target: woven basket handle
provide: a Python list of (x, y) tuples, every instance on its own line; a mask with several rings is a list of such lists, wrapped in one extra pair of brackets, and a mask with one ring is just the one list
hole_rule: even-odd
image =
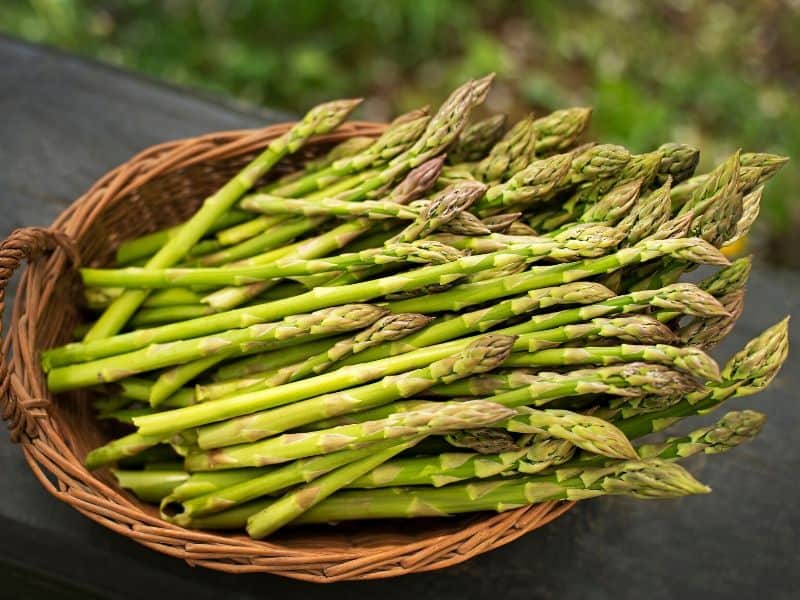
[(31, 432), (32, 416), (28, 413), (32, 408), (29, 403), (18, 401), (12, 390), (7, 360), (11, 352), (10, 340), (2, 340), (3, 328), (3, 317), (5, 306), (6, 289), (15, 271), (26, 261), (34, 261), (47, 251), (62, 248), (74, 265), (79, 263), (77, 250), (74, 242), (63, 233), (43, 228), (29, 227), (14, 230), (0, 245), (0, 340), (2, 347), (0, 354), (0, 411), (2, 418), (8, 422), (13, 441), (18, 441), (22, 432)]

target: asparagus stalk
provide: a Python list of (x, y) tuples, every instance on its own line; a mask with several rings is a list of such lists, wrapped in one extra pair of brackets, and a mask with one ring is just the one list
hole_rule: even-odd
[(48, 384), (53, 391), (60, 391), (120, 380), (142, 372), (166, 367), (209, 356), (230, 355), (256, 347), (263, 350), (300, 343), (308, 336), (324, 336), (366, 327), (384, 314), (384, 310), (375, 306), (354, 304), (338, 306), (308, 314), (295, 315), (274, 323), (262, 323), (209, 336), (162, 344), (153, 344), (141, 350), (77, 365), (52, 370), (48, 376)]
[[(379, 381), (337, 393), (326, 394), (285, 406), (244, 416), (201, 428), (198, 433), (198, 445), (202, 448), (213, 448), (257, 440), (322, 419), (387, 404), (398, 399), (411, 397), (438, 383), (451, 381), (493, 369), (507, 358), (514, 342), (514, 337), (492, 334), (479, 337), (463, 350), (419, 368), (394, 377), (385, 377)], [(195, 465), (217, 460), (217, 454), (198, 455)]]
[(639, 198), (632, 210), (617, 224), (617, 228), (627, 233), (625, 245), (633, 245), (657, 232), (671, 218), (671, 205), (670, 198), (671, 180), (669, 176), (661, 187), (644, 196)]
[[(346, 245), (374, 228), (374, 224), (367, 219), (356, 219), (355, 221), (343, 224), (330, 231), (298, 245), (291, 253), (284, 254), (283, 257), (291, 256), (297, 259), (309, 259), (322, 257)], [(401, 183), (387, 196), (388, 200), (403, 204), (423, 193), (432, 186), (441, 170), (443, 159), (439, 157), (429, 160), (409, 172)], [(217, 312), (230, 309), (258, 295), (270, 286), (271, 281), (238, 288), (224, 288), (205, 297), (204, 301)], [(273, 261), (276, 257), (263, 255), (257, 264), (267, 264)], [(255, 262), (251, 258), (250, 267)]]
[(248, 519), (246, 529), (251, 538), (260, 539), (273, 533), (354, 480), (402, 452), (414, 446), (421, 438), (414, 438), (345, 465), (321, 477), (317, 480), (290, 491)]
[(157, 502), (172, 492), (174, 488), (187, 480), (190, 475), (184, 471), (176, 470), (145, 470), (141, 471), (112, 469), (112, 471), (120, 487), (132, 490), (138, 498), (146, 502)]
[(760, 210), (760, 206), (764, 188), (762, 186), (745, 196), (742, 200), (742, 213), (740, 218), (736, 225), (736, 229), (732, 236), (726, 239), (726, 244), (731, 244), (742, 239), (748, 235), (752, 226), (758, 217)]
[(510, 417), (499, 426), (511, 432), (525, 434), (542, 434), (568, 441), (577, 447), (591, 453), (621, 459), (637, 458), (637, 454), (624, 434), (611, 424), (595, 417), (558, 409), (538, 409), (519, 407), (517, 415)]
[(760, 433), (766, 419), (765, 415), (751, 410), (732, 411), (724, 415), (722, 419), (715, 424), (695, 430), (685, 436), (671, 437), (663, 442), (638, 446), (637, 451), (642, 458), (657, 458), (667, 460), (682, 459), (699, 453), (714, 454), (726, 452), (739, 445), (751, 440)]
[(435, 196), (427, 206), (421, 211), (413, 222), (393, 238), (389, 240), (387, 244), (395, 242), (408, 242), (422, 238), (433, 232), (440, 226), (449, 222), (458, 214), (468, 209), (486, 191), (486, 186), (477, 182), (470, 182), (469, 181), (449, 186)]
[(427, 114), (414, 111), (395, 120), (377, 140), (363, 151), (357, 154), (340, 158), (325, 168), (311, 173), (285, 185), (272, 189), (271, 193), (279, 196), (292, 197), (300, 197), (324, 189), (339, 178), (383, 166), (390, 160), (408, 150), (423, 135), (431, 120)]
[[(710, 492), (709, 488), (699, 483), (679, 465), (654, 459), (624, 461), (611, 467), (579, 469), (572, 471), (558, 469), (551, 475), (531, 476), (447, 486), (440, 488), (392, 488), (377, 490), (339, 492), (306, 512), (297, 519), (296, 523), (315, 523), (336, 522), (355, 519), (381, 519), (432, 516), (440, 517), (462, 513), (489, 510), (500, 512), (540, 502), (559, 500), (579, 500), (604, 495), (624, 495), (644, 499), (670, 498)], [(206, 527), (214, 524), (210, 521), (196, 525)], [(226, 525), (232, 526), (236, 519), (230, 519)]]
[(264, 193), (250, 195), (241, 202), (243, 209), (268, 214), (288, 214), (310, 216), (327, 216), (331, 215), (350, 217), (365, 216), (370, 219), (398, 219), (413, 220), (418, 217), (419, 212), (404, 205), (387, 201), (375, 201), (349, 202), (331, 198), (315, 201), (300, 199), (288, 199)]
[(504, 210), (505, 208), (531, 204), (541, 199), (547, 198), (560, 182), (567, 178), (571, 168), (573, 157), (571, 153), (554, 155), (550, 157), (534, 161), (505, 182), (491, 186), (487, 191), (483, 199), (476, 203), (475, 210), (482, 216), (488, 216)]
[[(326, 430), (287, 434), (255, 442), (190, 454), (186, 459), (185, 467), (191, 471), (219, 470), (243, 467), (263, 466), (346, 449), (354, 449), (372, 442), (410, 436), (436, 434), (494, 424), (513, 415), (515, 411), (490, 401), (475, 400), (465, 402), (443, 403), (432, 403), (415, 411), (394, 413), (382, 420), (339, 426)], [(258, 434), (254, 439), (266, 437)]]
[[(359, 100), (345, 100), (321, 105), (311, 110), (300, 122), (279, 138), (271, 142), (265, 150), (217, 192), (205, 200), (202, 206), (181, 228), (146, 264), (151, 268), (160, 268), (172, 266), (184, 258), (192, 246), (202, 238), (219, 218), (233, 206), (244, 193), (248, 190), (282, 158), (300, 149), (311, 136), (328, 132), (337, 127), (361, 101)], [(130, 290), (115, 300), (98, 320), (85, 337), (87, 341), (104, 339), (112, 336), (122, 329), (128, 320), (147, 297), (147, 290)]]
[[(408, 338), (413, 343), (394, 342), (373, 350), (385, 349), (378, 356), (406, 353), (402, 356), (374, 361), (364, 366), (350, 365), (333, 372), (271, 389), (262, 390), (218, 400), (213, 406), (196, 406), (162, 415), (147, 416), (136, 420), (137, 424), (164, 435), (183, 429), (278, 406), (319, 394), (342, 389), (384, 376), (423, 366), (445, 357), (469, 344), (474, 337), (431, 346), (438, 341), (457, 337), (467, 331), (482, 330), (493, 322), (493, 317), (509, 318), (508, 311), (503, 315), (487, 310), (430, 326)], [(660, 290), (634, 293), (597, 304), (538, 316), (523, 324), (507, 328), (499, 332), (511, 335), (525, 334), (608, 314), (639, 311), (650, 305), (689, 314), (704, 315), (720, 314), (724, 311), (716, 300), (692, 284), (676, 284)], [(523, 350), (532, 342), (523, 335), (516, 343)], [(538, 296), (540, 302), (553, 298), (552, 292)], [(372, 360), (371, 351), (367, 349), (363, 360)], [(498, 304), (497, 309), (510, 310), (510, 306), (502, 307)], [(579, 284), (591, 289), (592, 284)], [(346, 358), (342, 363), (348, 365), (350, 361)], [(568, 294), (561, 299), (570, 301)], [(580, 292), (579, 288), (571, 288), (575, 292)]]
[(297, 363), (326, 350), (339, 341), (346, 338), (343, 336), (327, 338), (277, 351), (272, 351), (258, 354), (227, 363), (216, 370), (212, 378), (216, 381), (227, 381), (280, 368)]
[(327, 371), (332, 365), (346, 357), (356, 354), (381, 343), (399, 339), (412, 333), (427, 324), (431, 319), (422, 315), (402, 314), (388, 315), (375, 322), (367, 329), (327, 347), (324, 351), (310, 356), (302, 361), (265, 373), (261, 376), (253, 376), (241, 379), (203, 386), (197, 386), (196, 395), (199, 401), (207, 401), (235, 393), (244, 393), (274, 387)]
[[(118, 335), (111, 338), (67, 345), (43, 353), (43, 364), (46, 368), (118, 354), (151, 344), (210, 334), (239, 326), (243, 322), (269, 321), (302, 311), (310, 311), (350, 302), (360, 302), (391, 293), (415, 289), (426, 285), (447, 283), (454, 278), (517, 261), (536, 250), (523, 245), (510, 247), (500, 252), (464, 257), (443, 265), (428, 266), (408, 272), (368, 281), (335, 287), (320, 287), (294, 298), (275, 301), (187, 321)], [(526, 273), (510, 276), (516, 284), (512, 289), (507, 278), (476, 284), (479, 288), (483, 301), (525, 291), (587, 278), (663, 256), (670, 255), (689, 262), (728, 264), (727, 259), (716, 249), (695, 237), (668, 240), (646, 240), (634, 246), (603, 257), (537, 268)], [(472, 304), (469, 294), (467, 303), (461, 300), (465, 295), (461, 285), (422, 302), (416, 299), (392, 304), (392, 312), (419, 312), (423, 314), (443, 309), (434, 306), (433, 299), (442, 300), (456, 298), (460, 307)], [(423, 310), (397, 308), (404, 303), (424, 304)]]
[[(696, 238), (680, 238), (667, 240), (644, 240), (636, 245), (602, 257), (550, 266), (533, 268), (526, 272), (497, 279), (493, 281), (459, 285), (447, 291), (425, 299), (413, 299), (390, 303), (389, 308), (394, 311), (427, 313), (448, 310), (460, 310), (474, 304), (550, 285), (587, 278), (592, 275), (598, 275), (663, 256), (669, 255), (692, 262), (725, 265), (729, 263), (716, 249)], [(528, 248), (528, 253), (534, 253), (541, 248), (535, 246)], [(510, 252), (513, 247), (499, 252)], [(489, 258), (494, 254), (481, 255)]]
[[(516, 315), (559, 304), (585, 302), (589, 305), (534, 316), (524, 324), (502, 330), (515, 335), (551, 329), (609, 315), (640, 312), (650, 307), (676, 311), (681, 314), (710, 317), (726, 314), (724, 309), (714, 297), (692, 284), (674, 284), (661, 289), (636, 292), (611, 298), (611, 292), (604, 287), (593, 283), (574, 283), (557, 287), (530, 291), (527, 295), (501, 302), (492, 307), (471, 312), (440, 323), (433, 323), (421, 331), (401, 341), (367, 351), (358, 358), (363, 361), (374, 360), (407, 352), (455, 338), (475, 330), (482, 331)], [(357, 361), (345, 359), (343, 365), (352, 364)]]
[[(131, 240), (122, 243), (116, 251), (116, 264), (121, 265), (128, 264), (151, 256), (155, 253), (180, 231), (181, 224)], [(207, 233), (214, 233), (219, 230), (233, 226), (246, 221), (251, 218), (250, 213), (233, 209), (223, 214), (209, 229)]]
[[(474, 452), (450, 452), (437, 455), (393, 459), (388, 461), (344, 487), (356, 489), (423, 485), (439, 487), (470, 479), (485, 479), (501, 475), (520, 473), (533, 474), (566, 462), (573, 456), (575, 448), (570, 442), (540, 434), (525, 437), (530, 439), (524, 447), (508, 451), (485, 454)], [(493, 429), (487, 431), (499, 431)]]
[(712, 358), (699, 349), (691, 347), (679, 347), (662, 344), (646, 345), (623, 344), (618, 346), (590, 346), (546, 349), (528, 353), (516, 353), (511, 355), (504, 365), (511, 367), (533, 367), (594, 364), (605, 365), (626, 362), (644, 361), (671, 366), (695, 375), (717, 381), (720, 377), (718, 367)]
[[(357, 519), (373, 519), (437, 517), (490, 510), (501, 512), (541, 502), (564, 500), (576, 501), (602, 495), (624, 495), (643, 499), (670, 498), (710, 492), (709, 488), (699, 483), (684, 469), (676, 464), (653, 459), (644, 461), (625, 461), (612, 467), (593, 467), (570, 470), (556, 470), (553, 474), (460, 484), (436, 488), (389, 488), (377, 490), (351, 490), (338, 492), (299, 517), (294, 524), (329, 523)], [(244, 527), (249, 516), (269, 505), (270, 499), (250, 503), (228, 511), (196, 520), (192, 527), (204, 529), (235, 529)]]
[(454, 215), (453, 218), (446, 223), (441, 223), (437, 231), (454, 233), (464, 235), (486, 235), (492, 232), (490, 228), (480, 219), (469, 212), (462, 211)]
[[(186, 474), (190, 483), (193, 478), (203, 478), (193, 486), (176, 487), (161, 503), (161, 516), (172, 522), (185, 526), (191, 525), (192, 520), (202, 516), (217, 513), (256, 498), (291, 488), (298, 484), (310, 482), (331, 471), (340, 467), (417, 439), (413, 437), (407, 438), (396, 438), (380, 441), (355, 449), (343, 450), (296, 460), (279, 466)], [(226, 477), (215, 481), (214, 476)]]
[(114, 285), (119, 287), (134, 288), (182, 287), (198, 285), (243, 285), (273, 278), (360, 269), (372, 265), (405, 261), (415, 263), (444, 264), (462, 256), (460, 252), (434, 241), (421, 240), (413, 242), (394, 242), (380, 248), (353, 253), (342, 254), (326, 259), (301, 260), (290, 258), (279, 260), (268, 265), (249, 267), (234, 267), (201, 269), (183, 268), (152, 269), (144, 268), (104, 269), (81, 269), (81, 275), (85, 285)]
[(581, 257), (597, 257), (605, 255), (625, 238), (624, 232), (604, 225), (592, 224), (581, 224), (570, 228), (551, 238), (501, 234), (496, 233), (485, 236), (475, 237), (450, 234), (429, 235), (429, 239), (477, 254), (500, 251), (520, 245), (526, 245), (529, 249), (529, 258), (561, 260), (575, 260)]
[[(372, 471), (349, 484), (348, 488), (371, 488), (424, 485), (439, 487), (470, 479), (484, 479), (500, 475), (512, 475), (516, 473), (536, 473), (567, 462), (575, 452), (572, 443), (538, 434), (522, 449), (499, 453), (483, 454), (465, 452), (407, 458), (398, 458), (388, 461)], [(643, 459), (675, 460), (701, 453), (712, 454), (725, 452), (754, 438), (763, 426), (766, 416), (753, 410), (729, 412), (716, 424), (698, 429), (685, 436), (672, 437), (663, 442), (638, 446), (635, 451)]]

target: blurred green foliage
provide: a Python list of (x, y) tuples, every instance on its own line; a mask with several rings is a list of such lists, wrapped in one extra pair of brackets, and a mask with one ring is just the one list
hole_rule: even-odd
[[(800, 5), (797, 0), (671, 0), (651, 3), (634, 0), (563, 1), (505, 0), (478, 3), (455, 0), (316, 0), (166, 0), (158, 3), (141, 0), (1, 0), (0, 29), (29, 40), (46, 43), (182, 84), (297, 113), (320, 100), (360, 94), (368, 98), (361, 115), (379, 120), (423, 103), (437, 104), (448, 90), (467, 78), (494, 70), (499, 77), (485, 109), (519, 115), (576, 104), (594, 106), (593, 134), (601, 140), (623, 143), (635, 151), (645, 151), (671, 139), (699, 145), (703, 151), (702, 168), (708, 168), (738, 147), (800, 157)], [(800, 205), (795, 200), (800, 174), (792, 163), (768, 186), (764, 210), (773, 257), (779, 260), (799, 255), (789, 229), (800, 229)]]

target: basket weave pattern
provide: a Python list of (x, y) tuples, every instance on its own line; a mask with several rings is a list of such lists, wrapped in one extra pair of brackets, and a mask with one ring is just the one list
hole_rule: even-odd
[[(0, 246), (0, 336), (6, 289), (12, 275), (26, 260), (29, 264), (21, 279), (0, 358), (0, 408), (14, 440), (19, 443), (26, 460), (40, 482), (52, 494), (95, 521), (150, 548), (200, 566), (233, 573), (266, 572), (316, 582), (389, 577), (450, 566), (511, 541), (563, 514), (572, 504), (550, 502), (499, 514), (483, 514), (451, 519), (425, 519), (399, 523), (373, 523), (290, 530), (266, 541), (255, 541), (243, 535), (208, 533), (185, 529), (159, 520), (157, 511), (116, 486), (108, 470), (89, 472), (82, 466), (87, 451), (109, 440), (111, 433), (94, 420), (85, 390), (51, 397), (39, 364), (39, 350), (68, 342), (72, 329), (81, 321), (79, 282), (73, 266), (109, 264), (119, 243), (179, 222), (191, 214), (203, 198), (218, 188), (272, 139), (287, 131), (288, 124), (257, 130), (223, 132), (152, 146), (102, 177), (48, 228), (16, 229)], [(382, 124), (355, 122), (344, 125), (333, 134), (314, 139), (297, 161), (320, 155), (333, 144), (353, 135), (377, 135), (384, 129)]]

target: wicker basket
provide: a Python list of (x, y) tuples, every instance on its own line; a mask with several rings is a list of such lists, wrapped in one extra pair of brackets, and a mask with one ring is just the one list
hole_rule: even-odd
[[(30, 263), (20, 282), (10, 327), (0, 355), (0, 408), (36, 477), (48, 491), (93, 520), (144, 545), (192, 564), (232, 573), (267, 572), (317, 582), (390, 577), (449, 566), (509, 542), (563, 514), (572, 504), (551, 502), (498, 514), (482, 514), (459, 518), (361, 524), (290, 530), (266, 541), (255, 541), (243, 536), (192, 531), (161, 521), (156, 510), (117, 487), (109, 471), (87, 472), (82, 463), (87, 451), (109, 440), (109, 435), (92, 416), (86, 391), (52, 397), (47, 390), (38, 355), (41, 349), (65, 343), (82, 316), (79, 306), (80, 288), (73, 266), (109, 264), (118, 243), (185, 220), (203, 198), (216, 189), (271, 140), (287, 130), (285, 123), (260, 130), (223, 132), (161, 144), (145, 150), (100, 179), (47, 229), (29, 228), (16, 230), (0, 246), (0, 318), (4, 309), (5, 289), (12, 275), (25, 259)], [(321, 154), (334, 143), (353, 135), (378, 135), (384, 126), (376, 123), (348, 123), (333, 134), (315, 139), (300, 160)]]

